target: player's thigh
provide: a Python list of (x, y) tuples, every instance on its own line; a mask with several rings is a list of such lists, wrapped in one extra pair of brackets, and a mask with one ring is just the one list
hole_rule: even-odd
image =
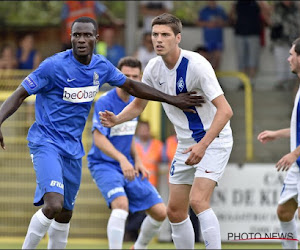
[(169, 187), (169, 195), (168, 208), (168, 212), (171, 211), (177, 211), (181, 213), (187, 214), (188, 213), (189, 205), (189, 196), (191, 188), (191, 185), (183, 184), (171, 184), (170, 182)]
[(63, 207), (67, 210), (73, 210), (75, 203), (79, 190), (81, 181), (82, 169), (82, 160), (80, 159), (72, 159), (64, 157), (62, 157), (63, 161), (63, 169), (64, 193), (64, 205)]
[(208, 178), (196, 177), (192, 186), (190, 194), (190, 204), (196, 214), (197, 214), (209, 208), (210, 206), (210, 200), (217, 182)]
[(232, 149), (233, 142), (231, 140), (227, 141), (222, 140), (224, 139), (216, 138), (210, 145), (206, 150), (205, 154), (201, 161), (196, 165), (195, 166), (196, 168), (195, 177), (205, 178), (210, 179), (215, 182), (218, 183), (222, 176), (228, 163), (228, 162)]
[[(292, 198), (290, 199), (284, 203), (283, 204), (279, 204), (277, 208), (277, 214), (280, 221), (282, 221), (287, 222), (292, 220), (298, 207), (298, 205), (294, 198)], [(299, 210), (298, 213), (299, 215)]]

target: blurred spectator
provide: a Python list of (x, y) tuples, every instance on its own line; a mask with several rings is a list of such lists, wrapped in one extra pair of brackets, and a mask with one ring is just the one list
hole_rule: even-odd
[(63, 42), (62, 50), (71, 49), (70, 37), (71, 33), (71, 26), (74, 20), (82, 16), (86, 16), (92, 18), (96, 20), (98, 16), (103, 16), (110, 21), (113, 25), (123, 25), (123, 21), (119, 19), (114, 17), (113, 15), (106, 6), (102, 4), (98, 1), (65, 1), (63, 5), (61, 13), (62, 25), (62, 44)]
[(235, 33), (236, 38), (237, 60), (239, 71), (246, 73), (252, 80), (256, 75), (259, 63), (260, 51), (261, 45), (260, 40), (261, 30), (263, 26), (263, 21), (269, 23), (270, 6), (266, 1), (244, 0), (240, 0), (233, 2), (229, 15), (230, 20), (233, 25)]
[(148, 121), (144, 121), (140, 120), (138, 123), (136, 131), (136, 146), (137, 152), (142, 160), (144, 165), (149, 172), (149, 181), (153, 186), (157, 187), (159, 170), (159, 164), (162, 160), (162, 156), (163, 144), (160, 140), (152, 138), (150, 129), (150, 125)]
[(142, 71), (143, 71), (150, 59), (151, 59), (157, 56), (156, 52), (154, 50), (151, 37), (151, 32), (147, 32), (143, 34), (142, 40), (142, 44), (135, 53), (135, 55), (134, 55), (137, 59), (141, 61), (142, 65)]
[(100, 36), (101, 37), (96, 46), (96, 53), (100, 54), (106, 57), (113, 65), (117, 66), (120, 59), (126, 55), (125, 48), (122, 46), (116, 43), (116, 36), (117, 36), (116, 32), (114, 28), (108, 27), (110, 28), (104, 28), (101, 33)]
[(152, 25), (152, 19), (157, 16), (163, 14), (163, 13), (172, 11), (173, 7), (173, 1), (140, 1), (140, 12), (143, 18), (143, 32), (151, 32), (152, 28), (151, 23)]
[(291, 73), (289, 64), (287, 63), (287, 59), (289, 55), (290, 46), (294, 40), (300, 36), (300, 11), (298, 3), (291, 1), (279, 1), (274, 4), (274, 8), (271, 17), (271, 36), (272, 48), (273, 48), (276, 67), (277, 78), (277, 82), (276, 89), (284, 89), (284, 85), (287, 81), (291, 82), (291, 81), (296, 79), (295, 75)]
[(204, 57), (208, 60), (209, 58), (209, 54), (207, 48), (204, 46), (201, 45), (197, 46), (194, 50), (194, 52), (196, 52), (203, 56)]
[(228, 18), (223, 7), (217, 5), (217, 1), (210, 0), (212, 1), (207, 1), (205, 6), (198, 12), (198, 19), (196, 23), (197, 26), (203, 27), (203, 31), (204, 43), (208, 51), (208, 59), (215, 70), (219, 69), (222, 53), (224, 47), (223, 36), (223, 29), (228, 23)]
[(1, 50), (0, 59), (0, 69), (13, 69), (17, 68), (17, 60), (15, 56), (15, 52), (13, 47), (12, 46), (8, 44), (4, 44)]
[(21, 38), (18, 49), (17, 48), (17, 53), (18, 69), (33, 69), (37, 68), (41, 61), (42, 60), (39, 52), (35, 49), (34, 38), (32, 34), (27, 34)]

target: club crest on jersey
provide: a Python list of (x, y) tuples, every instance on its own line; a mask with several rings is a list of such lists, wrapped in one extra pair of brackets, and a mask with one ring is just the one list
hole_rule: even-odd
[(184, 88), (185, 83), (184, 82), (183, 78), (181, 76), (177, 83), (177, 87), (180, 92), (182, 92)]
[(99, 85), (100, 84), (99, 81), (99, 75), (95, 72), (94, 71), (93, 80), (93, 85)]

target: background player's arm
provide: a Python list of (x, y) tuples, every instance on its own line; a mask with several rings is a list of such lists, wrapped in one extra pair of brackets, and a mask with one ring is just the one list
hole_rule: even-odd
[(112, 127), (123, 122), (131, 120), (136, 117), (140, 115), (145, 108), (148, 102), (148, 101), (143, 99), (137, 98), (135, 98), (132, 102), (123, 109), (117, 116), (112, 112), (105, 110), (105, 112), (99, 112), (101, 122), (103, 126), (108, 127)]
[[(22, 85), (20, 85), (5, 102), (1, 105), (0, 110), (0, 125), (10, 116), (18, 109), (23, 102), (29, 95), (28, 93)], [(0, 128), (0, 143), (2, 148), (5, 149), (5, 146), (2, 133)]]
[(110, 157), (114, 159), (120, 163), (120, 166), (124, 175), (124, 177), (132, 181), (135, 177), (135, 173), (134, 168), (132, 165), (125, 156), (114, 147), (112, 143), (108, 140), (106, 136), (105, 136), (100, 132), (96, 129), (93, 133), (94, 141), (96, 146), (104, 153)]
[(217, 110), (211, 125), (209, 129), (203, 138), (196, 144), (187, 149), (184, 153), (191, 152), (188, 158), (185, 163), (188, 165), (193, 165), (199, 163), (203, 157), (207, 148), (211, 143), (219, 134), (226, 124), (229, 121), (233, 114), (233, 112), (231, 108), (224, 95), (219, 95), (221, 96), (216, 97), (212, 102), (217, 109)]
[(264, 131), (259, 134), (257, 138), (260, 142), (264, 144), (270, 141), (281, 138), (289, 138), (290, 136), (290, 128), (284, 128), (286, 129), (274, 130), (276, 131), (266, 130)]
[(162, 92), (143, 83), (135, 81), (131, 79), (127, 78), (124, 84), (119, 87), (127, 91), (131, 95), (139, 98), (156, 101), (164, 102), (175, 106), (185, 111), (192, 112), (196, 112), (189, 107), (196, 106), (201, 106), (205, 101), (202, 96), (195, 96), (196, 92), (192, 92), (182, 93), (176, 96), (172, 96)]
[(149, 175), (148, 171), (146, 169), (143, 164), (141, 159), (138, 153), (137, 152), (135, 142), (135, 138), (133, 138), (131, 146), (131, 154), (134, 160), (135, 164), (136, 175), (138, 176), (140, 172), (142, 175), (142, 179), (143, 179)]

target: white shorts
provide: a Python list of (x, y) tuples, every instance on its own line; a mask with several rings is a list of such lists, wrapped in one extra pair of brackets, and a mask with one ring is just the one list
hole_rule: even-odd
[(281, 192), (278, 204), (282, 205), (283, 204), (288, 201), (288, 200), (293, 199), (298, 203), (298, 207), (300, 203), (300, 197), (298, 194), (300, 191), (300, 171), (298, 166), (295, 162), (288, 171), (284, 181), (283, 187)]
[(192, 145), (179, 144), (172, 162), (169, 175), (169, 182), (172, 184), (187, 184), (192, 185), (195, 177), (201, 177), (208, 178), (218, 183), (224, 172), (226, 166), (228, 162), (232, 148), (233, 142), (227, 140), (225, 143), (221, 138), (216, 138), (209, 146), (206, 150), (205, 154), (201, 161), (197, 164), (192, 166), (184, 164), (190, 153), (185, 154), (181, 153), (186, 149)]

